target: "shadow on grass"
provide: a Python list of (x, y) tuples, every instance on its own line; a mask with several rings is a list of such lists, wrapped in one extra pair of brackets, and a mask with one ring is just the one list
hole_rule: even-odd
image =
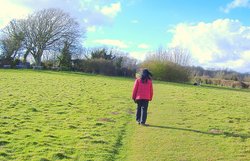
[(181, 128), (175, 127), (163, 126), (155, 125), (151, 125), (147, 127), (154, 128), (168, 129), (179, 130), (193, 132), (203, 134), (210, 135), (219, 136), (217, 135), (228, 137), (236, 137), (240, 138), (244, 140), (250, 138), (250, 135), (244, 134), (238, 134), (227, 132), (220, 131), (214, 132), (211, 131), (211, 132), (202, 131), (198, 130), (191, 129)]

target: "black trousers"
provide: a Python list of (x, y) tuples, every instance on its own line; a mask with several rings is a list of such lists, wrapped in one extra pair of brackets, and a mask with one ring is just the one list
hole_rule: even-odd
[(136, 121), (142, 124), (145, 124), (146, 123), (147, 115), (148, 105), (149, 101), (147, 100), (137, 100), (137, 108), (136, 117)]

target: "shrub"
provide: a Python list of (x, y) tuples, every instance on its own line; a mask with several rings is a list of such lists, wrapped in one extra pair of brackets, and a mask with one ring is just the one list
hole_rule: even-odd
[(77, 71), (81, 71), (83, 72), (99, 74), (108, 75), (115, 75), (116, 73), (115, 66), (111, 60), (99, 59), (89, 59), (85, 60), (74, 60), (73, 63), (73, 70)]
[(165, 61), (165, 62), (158, 60), (147, 60), (141, 64), (141, 67), (146, 68), (148, 68), (153, 74), (154, 79), (166, 81), (177, 82), (185, 82), (189, 81), (189, 74), (190, 74), (188, 69), (177, 64), (170, 62)]

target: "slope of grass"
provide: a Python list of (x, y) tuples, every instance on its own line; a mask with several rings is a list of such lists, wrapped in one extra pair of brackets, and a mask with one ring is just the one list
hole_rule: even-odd
[(42, 161), (53, 160), (77, 160), (81, 161), (90, 160), (119, 160), (138, 161), (167, 160), (174, 161), (178, 160), (185, 161), (202, 160), (247, 161), (250, 157), (250, 91), (210, 86), (201, 87), (181, 84), (165, 83), (154, 81), (154, 100), (149, 104), (148, 127), (138, 126), (134, 120), (134, 111), (136, 107), (131, 100), (131, 95), (133, 80), (129, 79), (72, 73), (17, 70), (0, 70), (0, 160), (38, 160)]
[(155, 82), (154, 84), (155, 94), (154, 99), (149, 106), (149, 114), (148, 119), (149, 127), (143, 127), (138, 125), (134, 122), (130, 123), (129, 133), (124, 141), (125, 145), (120, 156), (120, 160), (152, 161), (163, 160), (174, 161), (215, 160), (233, 161), (237, 160), (244, 161), (250, 160), (250, 90), (231, 89), (227, 88), (207, 87)]
[(124, 79), (100, 76), (96, 76), (65, 73), (19, 70), (0, 70), (0, 109), (1, 113), (0, 118), (0, 160), (39, 160), (43, 161), (52, 160), (113, 160), (118, 152), (123, 134), (127, 123), (131, 116), (129, 112), (131, 110), (132, 102), (127, 94), (131, 92), (133, 81)]

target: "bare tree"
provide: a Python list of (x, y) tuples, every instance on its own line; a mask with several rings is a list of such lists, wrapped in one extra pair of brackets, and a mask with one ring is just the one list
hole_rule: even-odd
[(165, 49), (161, 46), (155, 51), (149, 52), (147, 55), (146, 60), (156, 60), (165, 61), (169, 61), (169, 55), (166, 49)]
[(178, 47), (171, 48), (165, 49), (163, 47), (159, 47), (157, 50), (148, 54), (146, 59), (151, 60), (155, 60), (165, 62), (170, 62), (183, 66), (188, 66), (191, 58), (188, 50)]
[(21, 30), (19, 26), (19, 22), (21, 21), (16, 20), (12, 20), (5, 28), (1, 30), (2, 35), (1, 36), (0, 43), (1, 49), (3, 53), (3, 57), (4, 57), (7, 59), (14, 59), (16, 56), (18, 52), (21, 48), (22, 46), (22, 42), (24, 38), (23, 32)]
[(34, 58), (36, 65), (41, 65), (41, 58), (45, 50), (57, 50), (63, 47), (65, 41), (69, 42), (73, 42), (81, 36), (80, 32), (79, 25), (69, 14), (59, 9), (45, 9), (36, 12), (28, 16), (27, 20), (22, 22), (21, 27), (24, 34), (24, 45), (27, 50), (26, 54), (31, 53)]
[(190, 62), (190, 54), (188, 50), (186, 49), (184, 49), (179, 47), (175, 47), (173, 48), (169, 48), (167, 52), (169, 56), (169, 60), (174, 63), (178, 64), (182, 66), (188, 66)]

